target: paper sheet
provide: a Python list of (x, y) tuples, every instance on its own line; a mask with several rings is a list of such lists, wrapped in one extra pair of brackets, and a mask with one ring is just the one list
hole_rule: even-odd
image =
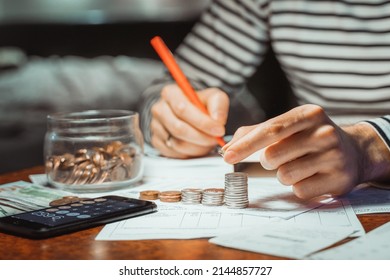
[(334, 200), (331, 202), (318, 208), (312, 210), (300, 215), (298, 215), (288, 220), (283, 220), (285, 225), (292, 224), (305, 224), (313, 226), (313, 227), (318, 226), (343, 227), (348, 227), (353, 228), (353, 232), (350, 237), (358, 237), (364, 235), (365, 231), (348, 200), (342, 199)]
[(209, 240), (209, 242), (222, 246), (244, 250), (261, 253), (296, 259), (301, 259), (310, 254), (340, 241), (349, 236), (352, 232), (351, 228), (327, 227), (315, 227), (308, 225), (291, 225), (287, 227), (282, 225), (270, 224), (269, 225), (243, 230), (228, 234), (218, 236)]
[(150, 179), (154, 178), (161, 179), (170, 179), (174, 178), (176, 179), (187, 178), (185, 179), (194, 178), (215, 178), (216, 176), (220, 176), (233, 171), (233, 166), (226, 164), (220, 156), (216, 156), (214, 157), (209, 157), (192, 159), (182, 160), (172, 159), (157, 157), (145, 157), (144, 160), (145, 167), (144, 172), (144, 179)]
[(390, 213), (390, 189), (382, 189), (366, 185), (361, 187), (357, 188), (345, 197), (350, 201), (350, 202), (356, 214), (361, 214), (384, 213)]
[(308, 225), (313, 228), (322, 227), (338, 227), (342, 233), (346, 228), (354, 236), (359, 236), (364, 234), (364, 230), (348, 202), (346, 201), (335, 201), (330, 204), (314, 209), (288, 220), (272, 217), (248, 215), (240, 213), (229, 213), (217, 210), (221, 207), (207, 207), (190, 209), (179, 204), (160, 204), (157, 213), (141, 217), (134, 218), (111, 224), (106, 225), (96, 238), (98, 240), (132, 240), (155, 239), (188, 239), (195, 238), (212, 237), (231, 232), (260, 225), (267, 227), (273, 225), (282, 225), (288, 228), (295, 225)]
[(389, 239), (390, 233), (390, 222), (389, 222), (373, 230), (365, 235), (340, 246), (311, 255), (308, 259), (323, 259), (330, 260), (328, 259), (345, 260), (390, 260), (390, 243)]

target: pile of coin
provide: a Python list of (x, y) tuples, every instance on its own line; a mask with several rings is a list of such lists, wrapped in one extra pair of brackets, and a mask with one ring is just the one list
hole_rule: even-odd
[(222, 188), (208, 188), (203, 191), (202, 204), (208, 206), (220, 206), (224, 204), (224, 194), (225, 190)]
[(185, 204), (202, 204), (208, 206), (220, 206), (226, 204), (228, 208), (235, 208), (239, 209), (248, 207), (249, 203), (248, 194), (248, 177), (246, 173), (238, 172), (234, 172), (225, 174), (225, 188), (208, 188), (204, 189), (196, 188), (186, 188), (179, 191), (166, 191), (160, 192), (156, 190), (144, 191), (140, 192), (140, 199), (150, 200), (159, 198), (163, 202), (179, 202), (181, 201)]
[(225, 204), (230, 208), (244, 208), (248, 207), (249, 203), (248, 194), (248, 177), (246, 173), (240, 172), (229, 173), (225, 174)]
[(75, 196), (64, 196), (64, 197), (54, 200), (49, 203), (50, 206), (54, 207), (63, 205), (71, 203), (75, 203), (80, 201), (82, 200), (89, 199), (87, 198), (82, 198)]
[(187, 188), (182, 190), (181, 189), (182, 198), (182, 202), (186, 204), (200, 204), (202, 200), (202, 195), (203, 191), (202, 189), (192, 188)]
[(164, 192), (160, 192), (159, 197), (160, 201), (163, 202), (180, 202), (181, 200), (181, 191), (162, 191)]
[(145, 191), (141, 191), (140, 194), (139, 199), (146, 200), (157, 200), (159, 198), (160, 192), (155, 190), (147, 190)]
[(73, 154), (67, 153), (60, 155), (56, 155), (49, 157), (46, 161), (46, 172), (53, 181), (65, 184), (72, 185), (97, 184), (105, 182), (123, 181), (132, 177), (132, 171), (135, 159), (136, 152), (134, 148), (119, 141), (114, 141), (102, 147), (95, 147), (87, 149), (79, 149)]

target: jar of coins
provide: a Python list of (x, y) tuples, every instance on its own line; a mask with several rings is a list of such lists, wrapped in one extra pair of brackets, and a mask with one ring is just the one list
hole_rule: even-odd
[(89, 192), (108, 191), (127, 187), (133, 185), (142, 178), (143, 170), (143, 137), (139, 127), (139, 118), (138, 113), (124, 110), (100, 110), (69, 113), (50, 114), (47, 119), (47, 132), (45, 136), (44, 151), (44, 157), (47, 177), (50, 184), (54, 186), (68, 191), (79, 192)]

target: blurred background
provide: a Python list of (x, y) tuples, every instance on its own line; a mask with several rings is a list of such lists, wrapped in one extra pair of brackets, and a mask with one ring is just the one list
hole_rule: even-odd
[[(151, 81), (162, 73), (163, 68), (149, 42), (154, 35), (160, 35), (172, 50), (176, 48), (195, 23), (203, 10), (207, 8), (212, 0), (60, 0), (0, 0), (0, 173), (8, 172), (43, 164), (43, 138), (46, 131), (46, 116), (52, 112), (110, 108), (135, 110), (138, 97)], [(272, 117), (286, 110), (294, 104), (290, 89), (271, 49), (262, 65), (249, 82), (249, 88), (264, 111), (264, 118)]]

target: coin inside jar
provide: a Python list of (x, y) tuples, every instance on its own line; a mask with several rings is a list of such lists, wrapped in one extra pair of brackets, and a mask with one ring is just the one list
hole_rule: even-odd
[(46, 160), (46, 168), (48, 173), (53, 180), (62, 183), (72, 185), (99, 184), (105, 182), (110, 182), (123, 181), (132, 177), (132, 169), (136, 152), (134, 148), (119, 141), (114, 141), (103, 147), (84, 148), (77, 150), (74, 154), (66, 153), (62, 155), (53, 155)]

